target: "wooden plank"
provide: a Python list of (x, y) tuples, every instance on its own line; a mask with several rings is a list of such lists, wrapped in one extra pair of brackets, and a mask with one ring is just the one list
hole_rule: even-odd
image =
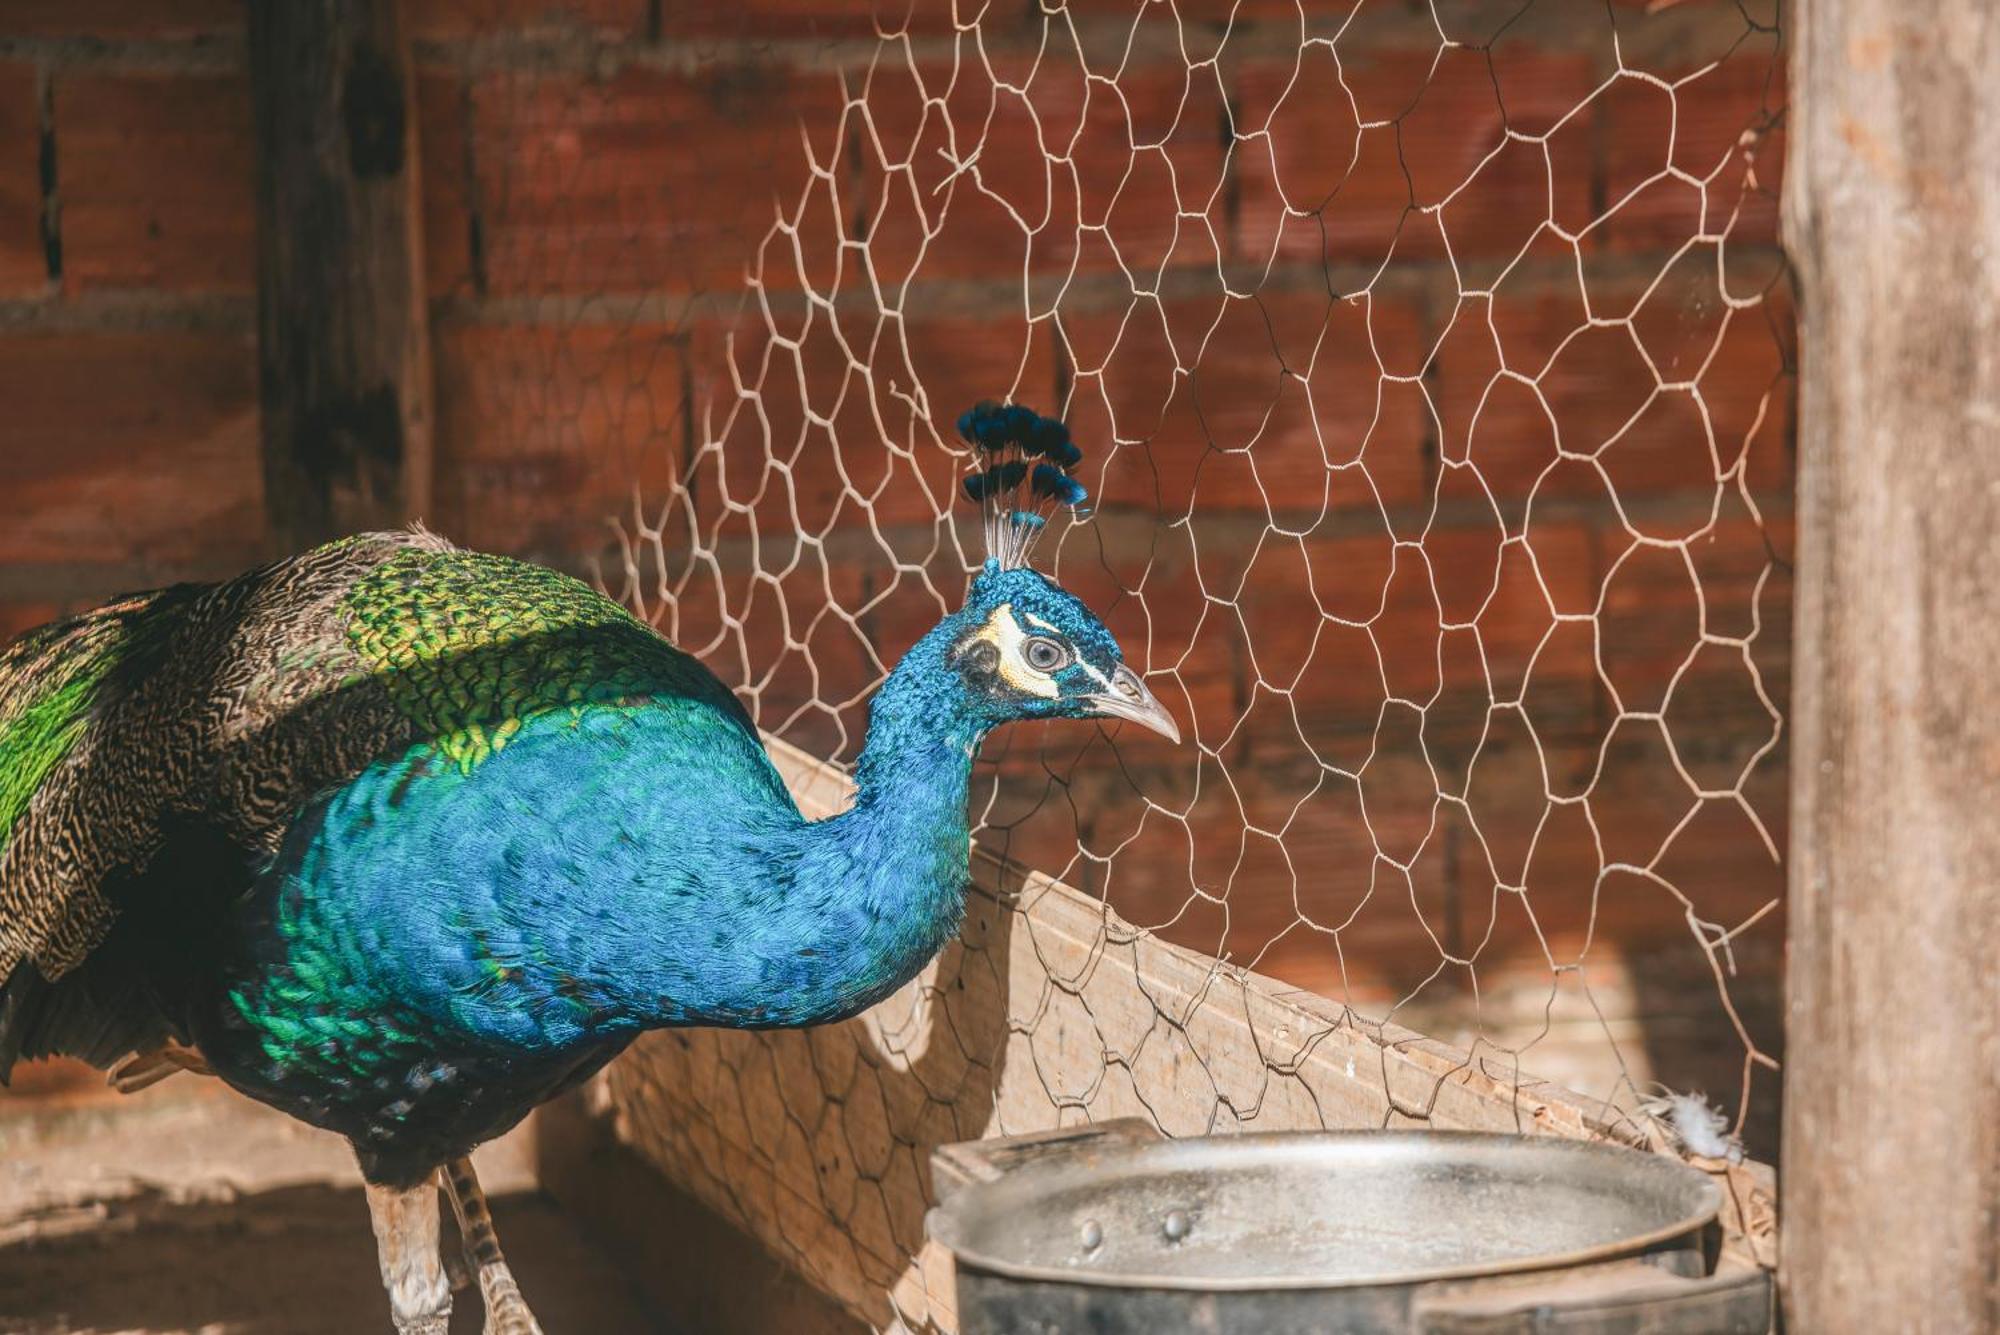
[(429, 503), (432, 421), (413, 67), (396, 0), (303, 0), (249, 6), (249, 51), (258, 136), (257, 169), (260, 394), (267, 507), (280, 545), (295, 549), (360, 529), (393, 526), (424, 515)]
[(2000, 823), (1993, 814), (2000, 773), (2000, 591), (1992, 560), (2000, 513), (2000, 110), (1991, 86), (2000, 62), (2000, 10), (1982, 0), (1820, 0), (1797, 9), (1785, 223), (1803, 298), (1800, 475), (1787, 1062), (1783, 1164), (1785, 1230), (1781, 1279), (1789, 1328), (1819, 1332), (2000, 1329), (2000, 968)]
[[(1177, 1136), (1211, 1131), (1419, 1125), (1636, 1141), (1637, 1130), (1594, 1102), (1521, 1072), (1500, 1056), (1476, 1057), (1390, 1025), (1375, 1024), (1321, 998), (1150, 937), (1073, 888), (978, 851), (962, 936), (915, 981), (862, 1018), (808, 1032), (675, 1031), (646, 1036), (609, 1071), (601, 1095), (608, 1133), (874, 1326), (956, 1330), (949, 1254), (924, 1239), (922, 1216), (936, 1195), (929, 1156), (939, 1144), (1134, 1116)], [(1732, 1255), (1769, 1262), (1772, 1185), (1767, 1168), (1716, 1164), (1731, 1199)], [(804, 813), (817, 819), (845, 809), (853, 790), (844, 772), (769, 737), (766, 742)]]

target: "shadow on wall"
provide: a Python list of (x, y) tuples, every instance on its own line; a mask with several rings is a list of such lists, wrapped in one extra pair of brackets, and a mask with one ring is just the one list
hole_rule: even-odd
[[(0, 1328), (22, 1335), (69, 1335), (110, 1330), (145, 1334), (220, 1329), (235, 1335), (343, 1335), (387, 1328), (388, 1320), (363, 1193), (358, 1188), (306, 1183), (230, 1198), (182, 1199), (154, 1190), (12, 1222), (0, 1242)], [(517, 1194), (493, 1198), (496, 1223), (521, 1286), (550, 1330), (639, 1332), (677, 1329), (647, 1309), (624, 1276), (579, 1241), (570, 1223), (542, 1196)], [(450, 1330), (473, 1335), (482, 1328), (482, 1311), (475, 1289), (458, 1293)]]

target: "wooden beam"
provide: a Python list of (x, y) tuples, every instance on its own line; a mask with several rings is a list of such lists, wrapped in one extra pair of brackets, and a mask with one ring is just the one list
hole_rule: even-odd
[(251, 0), (248, 6), (250, 59), (258, 137), (260, 395), (267, 508), (275, 539), (288, 550), (361, 529), (397, 525), (424, 515), (429, 502), (432, 421), (413, 67), (396, 0)]
[(1781, 1283), (1790, 1330), (1816, 1332), (2000, 1330), (2000, 567), (2000, 95), (2000, 11), (1987, 0), (1816, 0), (1796, 6), (1786, 226), (1802, 294), (1799, 561)]

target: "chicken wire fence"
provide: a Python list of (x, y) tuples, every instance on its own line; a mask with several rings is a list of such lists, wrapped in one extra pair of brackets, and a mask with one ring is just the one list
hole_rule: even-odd
[[(1244, 968), (1332, 1001), (1330, 1029), (1419, 1031), (1469, 1054), (1436, 1084), (1474, 1070), (1566, 1084), (1614, 1130), (1659, 1143), (1655, 1096), (1699, 1088), (1763, 1157), (1775, 1148), (1789, 610), (1791, 337), (1775, 218), (1783, 103), (1780, 13), (1745, 3), (1045, 3), (810, 15), (759, 30), (758, 8), (630, 42), (470, 49), (487, 325), (527, 325), (533, 337), (490, 340), (504, 369), (479, 384), (475, 425), (523, 422), (602, 473), (619, 499), (595, 566), (603, 582), (736, 685), (766, 731), (819, 758), (853, 760), (873, 686), (960, 594), (982, 555), (952, 422), (976, 398), (1010, 398), (1065, 417), (1083, 448), (1092, 512), (1043, 541), (1037, 563), (1101, 614), (1187, 734), (1183, 747), (1107, 725), (1018, 725), (989, 740), (974, 779), (977, 839), (1048, 878), (974, 907), (963, 944), (864, 1022), (809, 1034), (668, 1034), (643, 1042), (602, 1092), (652, 1157), (879, 1325), (950, 1325), (948, 1280), (921, 1247), (931, 1145), (1137, 1112), (1174, 1133), (1343, 1122), (1299, 1068), (1318, 1033), (1243, 1052)], [(1210, 956), (1208, 981), (1180, 990), (1151, 986), (1162, 941)], [(1102, 906), (1066, 937), (1037, 916), (1050, 893)], [(1391, 1094), (1373, 1121), (1421, 1120), (1436, 1089)], [(647, 146), (676, 145), (665, 177)]]

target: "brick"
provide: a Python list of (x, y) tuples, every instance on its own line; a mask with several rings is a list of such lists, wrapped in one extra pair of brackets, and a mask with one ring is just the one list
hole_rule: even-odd
[(1237, 131), (1248, 138), (1236, 149), (1242, 191), (1237, 246), (1248, 261), (1383, 258), (1414, 201), (1400, 162), (1395, 126), (1382, 124), (1364, 130), (1347, 99), (1333, 92), (1343, 87), (1342, 70), (1330, 48), (1306, 47), (1295, 63), (1246, 65), (1239, 73)]
[(1761, 630), (1760, 639), (1778, 647), (1789, 648), (1790, 609), (1793, 589), (1791, 565), (1794, 528), (1790, 516), (1766, 516), (1761, 522), (1748, 511), (1739, 495), (1726, 494), (1716, 526), (1687, 544), (1704, 602), (1706, 630), (1715, 635), (1741, 639)]
[(603, 549), (614, 515), (631, 527), (634, 487), (653, 514), (681, 481), (683, 392), (681, 352), (670, 332), (656, 327), (458, 325), (442, 327), (437, 341), (438, 431), (436, 450), (435, 521), (454, 539), (484, 550), (541, 555), (567, 565)]
[(257, 246), (254, 200), (254, 138), (248, 81), (233, 75), (80, 72), (57, 75), (54, 92), (64, 285), (70, 291), (109, 287), (248, 292), (254, 287)]
[[(1048, 272), (1064, 265), (1062, 248), (1070, 243), (1046, 225), (1038, 232), (1029, 231), (1042, 220), (1015, 219), (1001, 201), (982, 191), (972, 179), (963, 175), (933, 194), (915, 168), (893, 168), (869, 180), (862, 187), (863, 224), (858, 230), (865, 242), (862, 263), (884, 291), (899, 291), (912, 280), (1010, 276), (1030, 271)], [(936, 112), (924, 128), (921, 151), (932, 156), (947, 142)]]
[[(666, 40), (733, 39), (858, 39), (880, 34), (931, 34), (953, 30), (955, 14), (949, 0), (761, 0), (725, 5), (668, 5), (662, 13), (661, 32)], [(1006, 20), (990, 13), (980, 15), (980, 29), (990, 37)]]
[[(1553, 197), (1557, 209), (1576, 208), (1588, 194), (1588, 178), (1553, 178), (1539, 146), (1511, 139), (1509, 134), (1544, 135), (1585, 101), (1594, 83), (1586, 53), (1537, 53), (1523, 46), (1508, 65), (1502, 81), (1483, 52), (1455, 47), (1439, 53), (1413, 105), (1399, 115), (1400, 140), (1417, 204), (1427, 206), (1444, 202), (1456, 193), (1467, 225), (1464, 245), (1477, 253), (1511, 254), (1527, 238), (1513, 234), (1524, 216), (1537, 222), (1549, 216)], [(1396, 115), (1420, 61), (1392, 59), (1364, 64), (1355, 86), (1365, 116)]]
[(1601, 224), (1608, 244), (1620, 249), (1671, 248), (1697, 233), (1719, 235), (1727, 231), (1738, 244), (1768, 244), (1776, 241), (1777, 208), (1782, 181), (1782, 141), (1759, 138), (1783, 112), (1785, 97), (1783, 61), (1766, 42), (1746, 42), (1718, 65), (1665, 75), (1675, 81), (1670, 90), (1636, 77), (1619, 78), (1600, 99), (1605, 149), (1605, 199), (1614, 207)]
[(1753, 489), (1785, 491), (1791, 487), (1795, 470), (1797, 331), (1789, 287), (1774, 288), (1760, 307), (1733, 312), (1716, 341), (1714, 355), (1697, 382), (1711, 419), (1725, 475), (1741, 465), (1743, 477)]
[(1474, 409), (1464, 461), (1477, 472), (1482, 487), (1493, 497), (1509, 533), (1518, 534), (1525, 530), (1529, 499), (1559, 459), (1555, 424), (1535, 387), (1510, 377), (1496, 377), (1487, 381)]
[[(752, 658), (755, 709), (763, 725), (811, 752), (851, 761), (858, 756), (866, 737), (866, 704), (854, 698), (870, 690), (876, 678), (852, 626), (826, 609), (823, 571), (800, 571), (779, 592), (767, 584), (754, 585), (744, 613), (745, 626), (774, 620), (781, 593), (791, 619), (792, 645), (774, 657)], [(849, 606), (858, 605), (858, 598), (835, 589), (838, 600)]]
[(1343, 583), (1350, 573), (1329, 568), (1316, 574), (1313, 564), (1314, 545), (1303, 539), (1268, 532), (1232, 601), (1245, 630), (1246, 679), (1289, 690), (1299, 682), (1309, 660), (1320, 622), (1326, 614), (1316, 587), (1319, 582)]
[(1595, 770), (1595, 752), (1604, 739), (1614, 715), (1593, 665), (1597, 647), (1596, 628), (1590, 621), (1563, 620), (1549, 628), (1519, 696), (1520, 710), (1553, 761), (1558, 754), (1565, 758), (1561, 769), (1552, 769), (1548, 781), (1551, 791), (1566, 796), (1579, 795), (1588, 785)]
[[(1205, 599), (1193, 536), (1187, 528), (1158, 530), (1150, 516), (1126, 516), (1099, 512), (1090, 524), (1056, 546), (1052, 553), (1045, 545), (1037, 559), (1044, 570), (1093, 609), (1119, 639), (1130, 660), (1151, 670), (1182, 666), (1184, 675), (1198, 676), (1212, 667), (1205, 654), (1190, 662), (1190, 652), (1205, 617), (1227, 618), (1228, 608)], [(1239, 602), (1254, 596), (1252, 585), (1239, 589), (1240, 575), (1212, 590), (1218, 600), (1234, 595)], [(1227, 681), (1230, 666), (1224, 654), (1220, 676)], [(1217, 542), (1213, 545), (1235, 551), (1237, 544)]]
[[(1698, 913), (1711, 920), (1735, 926), (1772, 900), (1785, 898), (1785, 867), (1772, 856), (1759, 832), (1738, 804), (1726, 798), (1703, 801), (1689, 825), (1674, 835), (1659, 863), (1659, 871), (1689, 898)], [(1751, 930), (1765, 938), (1768, 954), (1753, 947), (1745, 954), (1769, 968), (1782, 958), (1783, 907)], [(1774, 804), (1775, 820), (1766, 814), (1765, 830), (1780, 850), (1787, 848), (1786, 809), (1782, 798)], [(1766, 761), (1767, 785), (1780, 789), (1785, 782), (1784, 764)], [(1664, 924), (1650, 944), (1679, 940)], [(1678, 931), (1688, 931), (1683, 917)]]
[(1535, 829), (1548, 807), (1548, 791), (1542, 774), (1543, 752), (1526, 718), (1519, 710), (1495, 710), (1486, 743), (1472, 763), (1464, 800), (1481, 850), (1467, 860), (1473, 870), (1467, 880), (1489, 874), (1503, 884), (1518, 885), (1524, 880)]
[(1547, 211), (1550, 227), (1543, 238), (1554, 238), (1558, 230), (1562, 237), (1577, 238), (1577, 244), (1586, 254), (1601, 249), (1601, 233), (1591, 228), (1602, 210), (1599, 136), (1602, 96), (1600, 92), (1551, 129), (1542, 140), (1555, 193)]
[[(1074, 136), (1058, 145), (1074, 167), (1078, 197), (1076, 220), (1085, 226), (1103, 226), (1125, 269), (1142, 276), (1175, 265), (1199, 263), (1217, 250), (1209, 231), (1224, 232), (1222, 209), (1226, 108), (1212, 69), (1191, 70), (1147, 67), (1120, 71), (1115, 86), (1093, 81)], [(1079, 258), (1079, 269), (1097, 268), (1088, 249)]]
[(646, 32), (648, 7), (645, 0), (414, 0), (404, 7), (404, 25), (411, 37), (421, 40), (488, 37), (499, 35), (583, 33), (599, 37), (638, 37)]
[(1399, 760), (1393, 801), (1387, 764), (1369, 776), (1376, 781), (1377, 804), (1364, 811), (1357, 782), (1332, 775), (1301, 792), (1284, 778), (1274, 787), (1263, 767), (1232, 769), (1225, 780), (1205, 769), (1200, 794), (1182, 820), (1149, 823), (1140, 838), (1118, 852), (1107, 894), (1114, 906), (1132, 920), (1152, 924), (1167, 938), (1207, 951), (1224, 950), (1232, 959), (1337, 997), (1350, 988), (1375, 997), (1416, 985), (1437, 963), (1437, 951), (1418, 916), (1436, 917), (1443, 899), (1435, 867), (1420, 861), (1415, 882), (1380, 859), (1380, 847), (1412, 848), (1428, 825), (1432, 797), (1423, 767)]
[(976, 568), (981, 556), (975, 545), (964, 560), (947, 543), (935, 553), (916, 552), (903, 554), (904, 568), (897, 569), (885, 554), (870, 549), (858, 557), (869, 601), (859, 618), (886, 671), (944, 616), (962, 606), (971, 575), (968, 565)]
[(1462, 797), (1471, 759), (1481, 741), (1493, 703), (1482, 659), (1479, 632), (1474, 628), (1459, 627), (1443, 630), (1438, 641), (1441, 683), (1437, 696), (1425, 706), (1425, 751), (1437, 772), (1439, 792)]
[(1594, 784), (1589, 797), (1592, 814), (1602, 841), (1606, 861), (1645, 866), (1657, 856), (1681, 820), (1700, 802), (1689, 782), (1678, 771), (1658, 722), (1627, 718), (1617, 723), (1606, 746), (1604, 775)]
[[(1541, 147), (1509, 138), (1509, 132), (1543, 135), (1587, 96), (1591, 83), (1587, 61), (1578, 55), (1552, 55), (1515, 61), (1503, 94), (1483, 54), (1469, 49), (1372, 51), (1345, 41), (1337, 48), (1307, 47), (1295, 64), (1247, 66), (1241, 74), (1242, 128), (1256, 137), (1243, 147), (1243, 245), (1253, 258), (1277, 252), (1295, 258), (1381, 259), (1392, 247), (1402, 259), (1437, 257), (1448, 235), (1453, 255), (1502, 258), (1521, 250), (1544, 218), (1576, 215), (1589, 193), (1589, 177), (1569, 172), (1554, 177)], [(1287, 209), (1318, 213), (1322, 229), (1284, 217)], [(1444, 205), (1442, 230), (1434, 217), (1408, 212)]]
[(1224, 99), (1211, 71), (1190, 71), (1178, 62), (1117, 69), (1117, 79), (1084, 77), (1080, 65), (1050, 56), (1031, 67), (999, 55), (987, 65), (885, 67), (871, 81), (855, 127), (868, 254), (882, 282), (901, 282), (919, 267), (925, 277), (990, 276), (1021, 271), (1127, 270), (1140, 275), (1174, 265), (1215, 264), (1220, 251), (1201, 217), (1221, 195)]
[(1611, 559), (1599, 620), (1601, 662), (1617, 704), (1627, 711), (1659, 710), (1669, 682), (1698, 645), (1700, 629), (1696, 579), (1681, 549), (1634, 545)]
[[(1538, 961), (1547, 968), (1551, 953), (1557, 966), (1602, 958), (1607, 952), (1595, 938), (1593, 909), (1602, 902), (1601, 863), (1597, 833), (1584, 804), (1549, 804), (1535, 831), (1534, 844), (1523, 873), (1522, 913), (1498, 916), (1487, 959), (1493, 963)], [(1530, 913), (1541, 933), (1520, 932)]]
[(43, 208), (40, 173), (41, 111), (36, 69), (28, 62), (0, 61), (0, 143), (6, 146), (5, 156), (0, 158), (0, 296), (44, 291), (49, 282), (41, 232)]
[(245, 25), (244, 8), (230, 0), (107, 0), (12, 0), (0, 22), (0, 35), (16, 37), (78, 37), (98, 39), (174, 39), (217, 36), (242, 32)]
[[(799, 132), (801, 119), (816, 131), (814, 150), (832, 155), (823, 130), (841, 100), (833, 78), (744, 65), (722, 65), (687, 74), (630, 66), (603, 81), (547, 72), (498, 72), (474, 84), (472, 126), (490, 291), (497, 293), (735, 290), (782, 207), (789, 215), (799, 204), (809, 177)], [(827, 222), (816, 254), (831, 253), (838, 223)], [(772, 286), (797, 286), (775, 262), (766, 269)]]
[(1772, 696), (1771, 685), (1739, 647), (1704, 644), (1697, 649), (1686, 671), (1675, 684), (1666, 708), (1666, 725), (1681, 764), (1703, 789), (1714, 793), (1732, 790), (1743, 781), (1758, 749), (1777, 736), (1784, 695)]
[[(1650, 297), (1633, 309), (1642, 285), (1597, 293), (1599, 308), (1612, 317), (1630, 314), (1631, 324), (1585, 325), (1564, 284), (1535, 297), (1496, 299), (1491, 310), (1503, 361), (1534, 383), (1498, 373), (1490, 350), (1475, 339), (1448, 339), (1440, 351), (1437, 399), (1446, 428), (1444, 457), (1471, 459), (1513, 528), (1519, 508), (1508, 501), (1531, 494), (1598, 496), (1608, 488), (1629, 505), (1666, 492), (1712, 492), (1741, 465), (1755, 487), (1785, 486), (1790, 476), (1789, 302), (1779, 289), (1762, 306), (1728, 311), (1697, 257), (1669, 269)], [(1641, 508), (1631, 511), (1649, 537), (1678, 538), (1692, 530), (1685, 527), (1647, 528), (1652, 521)], [(1604, 472), (1557, 455), (1562, 450), (1596, 456)], [(1692, 511), (1666, 517), (1675, 524)]]
[(1632, 424), (1653, 397), (1657, 382), (1629, 328), (1616, 325), (1591, 325), (1576, 329), (1566, 340), (1537, 382), (1554, 413), (1561, 449), (1573, 454), (1595, 454), (1620, 433), (1633, 430)]
[(1360, 773), (1363, 804), (1378, 850), (1393, 861), (1407, 865), (1417, 857), (1431, 830), (1437, 796), (1435, 779), (1422, 754), (1422, 712), (1406, 704), (1392, 703), (1384, 707), (1375, 732), (1375, 750)]
[(1420, 388), (1383, 381), (1370, 346), (1402, 346), (1416, 339), (1415, 314), (1391, 302), (1328, 303), (1323, 293), (1274, 291), (1252, 301), (1135, 303), (1124, 312), (1064, 315), (1061, 328), (1076, 375), (1072, 425), (1121, 442), (1103, 477), (1103, 504), (1134, 504), (1173, 517), (1189, 511), (1246, 510), (1281, 516), (1288, 528), (1309, 527), (1323, 513), (1412, 502), (1422, 489)]
[[(1202, 797), (1189, 814), (1150, 818), (1142, 836), (1123, 848), (1108, 870), (1105, 887), (1110, 904), (1130, 921), (1158, 929), (1167, 940), (1180, 944), (1204, 943), (1200, 948), (1213, 951), (1222, 941), (1227, 925), (1221, 905), (1197, 898), (1197, 892), (1218, 897), (1225, 884), (1242, 834), (1227, 787), (1212, 769), (1204, 768)], [(1225, 846), (1204, 841), (1202, 831), (1227, 831), (1233, 817), (1235, 831)]]
[(1642, 293), (1635, 294), (1628, 288), (1605, 295), (1606, 314), (1630, 315), (1637, 341), (1665, 383), (1687, 382), (1695, 378), (1709, 359), (1730, 312), (1721, 284), (1722, 248), (1719, 242), (1692, 245), (1653, 274)]
[(82, 1061), (65, 1057), (52, 1057), (19, 1063), (12, 1072), (6, 1094), (0, 1097), (0, 1126), (23, 1126), (31, 1118), (108, 1114), (114, 1101), (124, 1097), (110, 1085), (103, 1072)]
[(1487, 315), (1497, 339), (1505, 368), (1531, 379), (1544, 370), (1570, 332), (1586, 323), (1597, 310), (1587, 302), (1575, 247), (1545, 232), (1531, 247), (1527, 259), (1493, 288)]
[(0, 399), (9, 405), (9, 446), (0, 453), (0, 562), (22, 564), (152, 564), (167, 574), (231, 572), (263, 556), (264, 529), (253, 344), (249, 336), (178, 332), (8, 335), (0, 346)]
[(1295, 693), (1294, 706), (1300, 730), (1308, 746), (1326, 764), (1351, 771), (1363, 765), (1372, 751), (1376, 724), (1387, 696), (1378, 644), (1367, 628), (1331, 621), (1321, 626), (1311, 661)]
[[(1507, 262), (1524, 252), (1540, 231), (1552, 224), (1563, 225), (1587, 213), (1589, 205), (1590, 177), (1556, 170), (1544, 145), (1509, 139), (1504, 141), (1491, 158), (1481, 161), (1442, 206), (1439, 218), (1453, 258), (1460, 262), (1461, 284), (1483, 286)], [(1399, 246), (1398, 255), (1421, 253)]]
[[(1423, 538), (1421, 552), (1427, 564), (1428, 576), (1436, 591), (1437, 610), (1440, 623), (1455, 626), (1469, 625), (1489, 610), (1500, 581), (1505, 535), (1497, 522), (1478, 518), (1474, 505), (1466, 505), (1466, 516), (1456, 522), (1435, 521)], [(1441, 511), (1465, 485), (1457, 480), (1469, 477), (1470, 469), (1447, 469), (1440, 475), (1438, 492)]]
[(1425, 369), (1451, 366), (1454, 392), (1428, 394), (1440, 458), (1458, 464), (1467, 459), (1469, 437), (1486, 395), (1468, 392), (1467, 386), (1490, 386), (1503, 367), (1502, 351), (1491, 318), (1489, 298), (1461, 295), (1445, 317), (1443, 332), (1428, 350)]
[(1529, 539), (1509, 541), (1499, 549), (1492, 590), (1476, 621), (1495, 700), (1520, 701), (1531, 669), (1537, 681), (1594, 679), (1593, 649), (1586, 626), (1580, 640), (1555, 623), (1556, 616), (1589, 611), (1597, 601), (1599, 578), (1593, 537), (1584, 524), (1547, 519), (1536, 524)]
[(1388, 696), (1422, 708), (1435, 697), (1441, 686), (1439, 655), (1441, 630), (1439, 607), (1429, 565), (1421, 551), (1399, 546), (1393, 571), (1385, 588), (1382, 613), (1372, 627)]
[[(696, 482), (704, 514), (750, 503), (764, 531), (826, 533), (835, 530), (934, 524), (940, 514), (975, 513), (958, 495), (965, 460), (954, 429), (957, 417), (978, 400), (1013, 396), (1046, 410), (1051, 406), (1044, 389), (1053, 381), (1047, 337), (1040, 327), (1019, 326), (1003, 331), (967, 318), (901, 320), (863, 312), (843, 313), (838, 330), (821, 311), (794, 349), (772, 339), (762, 322), (738, 327), (734, 354), (737, 374), (758, 396), (724, 431), (726, 411), (736, 392), (726, 372), (719, 328), (697, 339), (699, 399), (712, 405), (714, 427), (723, 437), (711, 461), (716, 485)], [(930, 418), (920, 422), (911, 402), (920, 385)], [(1086, 436), (1085, 448), (1096, 455), (1100, 448)]]

